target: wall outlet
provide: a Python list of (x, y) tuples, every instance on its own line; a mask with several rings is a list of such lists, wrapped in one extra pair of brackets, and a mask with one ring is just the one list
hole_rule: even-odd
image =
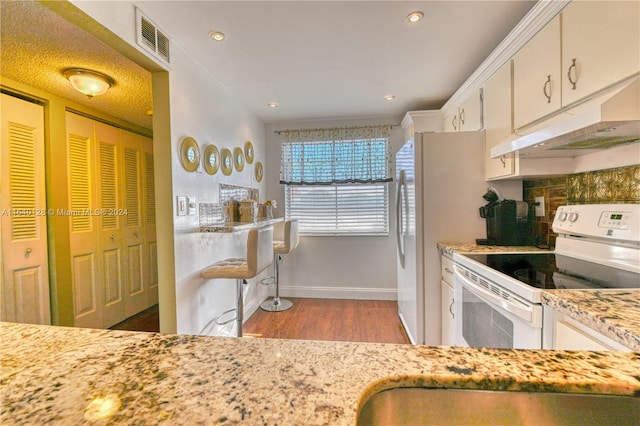
[(539, 197), (535, 197), (535, 216), (537, 217), (541, 217), (545, 216), (545, 200), (543, 196)]
[(177, 196), (177, 215), (180, 216), (184, 216), (188, 214), (188, 200), (186, 196)]

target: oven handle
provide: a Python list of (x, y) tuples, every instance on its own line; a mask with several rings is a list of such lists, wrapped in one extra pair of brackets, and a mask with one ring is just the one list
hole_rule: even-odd
[(531, 323), (533, 318), (533, 307), (525, 305), (516, 301), (510, 301), (496, 295), (475, 283), (464, 276), (461, 268), (454, 264), (454, 273), (456, 277), (462, 280), (468, 289), (478, 297), (489, 301), (495, 305), (502, 307), (505, 310), (530, 323)]

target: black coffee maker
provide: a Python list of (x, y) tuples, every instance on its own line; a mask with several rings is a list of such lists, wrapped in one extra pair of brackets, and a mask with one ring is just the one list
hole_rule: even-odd
[(479, 212), (481, 217), (486, 219), (487, 238), (475, 240), (478, 245), (496, 245), (509, 246), (528, 245), (532, 243), (531, 233), (531, 225), (528, 220), (528, 204), (522, 201), (508, 200), (503, 199), (495, 188), (488, 188), (488, 190), (482, 197), (489, 203), (484, 206), (480, 207)]

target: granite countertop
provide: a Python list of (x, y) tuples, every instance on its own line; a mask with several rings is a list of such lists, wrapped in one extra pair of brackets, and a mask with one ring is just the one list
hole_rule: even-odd
[(354, 425), (359, 404), (371, 394), (390, 387), (413, 386), (539, 391), (605, 393), (640, 397), (640, 353), (501, 350), (383, 344), (192, 336), (83, 329), (6, 323), (0, 323), (0, 353), (1, 419), (3, 424), (205, 424), (257, 424)]
[[(541, 294), (542, 302), (565, 314), (588, 327), (593, 329), (632, 350), (640, 352), (640, 289), (631, 289), (619, 290), (608, 289), (604, 290), (543, 290)], [(438, 247), (441, 252), (451, 256), (453, 252), (464, 253), (497, 252), (541, 252), (539, 248), (531, 246), (516, 247), (504, 246), (481, 246), (471, 243), (439, 242)]]

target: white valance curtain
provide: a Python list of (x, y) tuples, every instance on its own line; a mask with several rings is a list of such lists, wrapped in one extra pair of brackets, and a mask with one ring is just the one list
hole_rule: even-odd
[(280, 183), (291, 185), (330, 185), (335, 184), (388, 182), (392, 180), (390, 165), (390, 151), (389, 146), (390, 126), (368, 126), (362, 127), (290, 130), (280, 132), (283, 137)]

